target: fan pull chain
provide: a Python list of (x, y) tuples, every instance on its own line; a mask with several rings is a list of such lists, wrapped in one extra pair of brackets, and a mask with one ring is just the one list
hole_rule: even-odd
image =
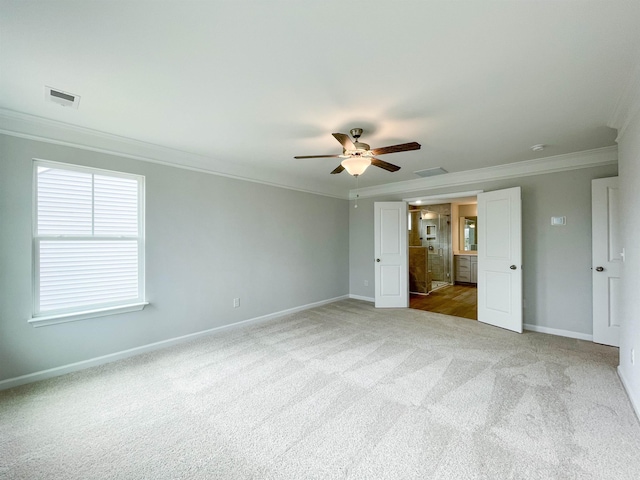
[[(359, 175), (355, 175), (356, 181), (356, 191), (358, 190), (359, 180)], [(358, 203), (359, 194), (357, 193), (356, 195), (355, 204), (354, 208), (358, 208)]]

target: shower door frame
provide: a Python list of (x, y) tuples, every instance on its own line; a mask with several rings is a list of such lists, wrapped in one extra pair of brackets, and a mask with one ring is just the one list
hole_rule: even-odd
[[(452, 270), (453, 254), (451, 223), (451, 213), (447, 214), (440, 213), (433, 210), (429, 210), (429, 206), (437, 205), (433, 204), (420, 207), (421, 217), (420, 229), (424, 228), (424, 234), (426, 245), (421, 245), (427, 247), (427, 265), (430, 265), (428, 259), (430, 247), (434, 246), (442, 258), (442, 280), (435, 280), (449, 285), (453, 283), (451, 274)], [(428, 245), (429, 240), (427, 232), (428, 225), (423, 225), (424, 219), (422, 219), (422, 212), (426, 212), (437, 215), (437, 225), (435, 239), (434, 241), (435, 245)], [(449, 217), (449, 224), (444, 224)], [(444, 231), (447, 235), (442, 235)], [(430, 287), (429, 291), (434, 290)]]

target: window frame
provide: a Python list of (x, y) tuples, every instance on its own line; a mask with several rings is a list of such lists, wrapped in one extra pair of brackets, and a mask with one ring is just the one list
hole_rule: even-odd
[[(141, 175), (60, 162), (33, 158), (32, 207), (32, 317), (27, 321), (34, 326), (42, 326), (141, 310), (148, 304), (145, 299), (145, 177)], [(136, 241), (138, 250), (138, 294), (136, 299), (119, 300), (78, 307), (70, 307), (54, 310), (40, 311), (40, 242), (73, 241), (97, 242), (105, 240), (111, 242), (116, 241)], [(138, 222), (138, 235), (62, 235), (38, 234), (38, 167), (73, 171), (82, 173), (135, 180), (138, 186), (137, 204)], [(92, 213), (92, 224), (96, 220)], [(95, 192), (92, 186), (92, 198)]]

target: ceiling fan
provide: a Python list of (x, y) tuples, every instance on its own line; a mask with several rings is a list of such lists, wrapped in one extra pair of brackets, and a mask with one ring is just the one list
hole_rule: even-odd
[(415, 142), (406, 143), (392, 146), (370, 149), (369, 145), (358, 141), (363, 132), (363, 128), (352, 128), (350, 133), (354, 140), (353, 142), (348, 135), (341, 133), (335, 133), (331, 134), (343, 145), (343, 153), (340, 155), (325, 155), (295, 156), (294, 159), (323, 158), (344, 158), (340, 165), (330, 172), (332, 174), (337, 174), (346, 169), (348, 173), (356, 177), (360, 175), (371, 165), (376, 166), (390, 172), (398, 171), (400, 167), (374, 157), (380, 155), (414, 150), (418, 150), (422, 147), (419, 143)]

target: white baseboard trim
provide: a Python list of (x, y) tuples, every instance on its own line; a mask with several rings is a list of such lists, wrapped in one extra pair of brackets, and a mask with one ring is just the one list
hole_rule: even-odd
[(370, 297), (361, 296), (359, 295), (349, 294), (349, 296), (347, 296), (351, 299), (354, 299), (375, 303), (375, 299)]
[(593, 341), (593, 336), (588, 334), (551, 328), (547, 327), (529, 324), (524, 324), (523, 326), (525, 330), (542, 333), (571, 338), (583, 340), (588, 341)]
[(228, 330), (265, 322), (291, 314), (350, 298), (349, 294), (304, 305), (249, 319), (169, 339), (85, 360), (4, 380), (0, 381), (0, 390), (3, 390), (34, 382), (101, 365), (145, 353), (180, 344), (201, 337)]
[(638, 403), (638, 399), (634, 398), (630, 389), (629, 384), (621, 370), (620, 366), (617, 367), (617, 372), (623, 386), (638, 420), (640, 423), (640, 403)]

